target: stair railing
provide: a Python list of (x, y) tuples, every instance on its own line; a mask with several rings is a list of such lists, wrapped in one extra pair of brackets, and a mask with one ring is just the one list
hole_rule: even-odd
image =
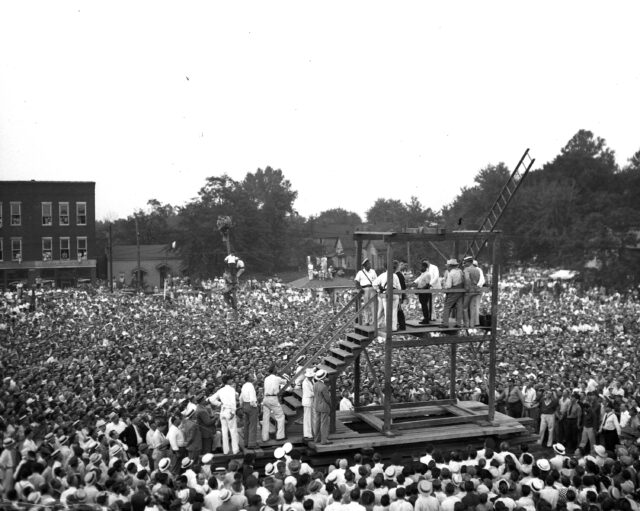
[[(375, 307), (377, 303), (377, 295), (374, 295), (358, 310), (341, 325), (337, 329), (330, 338), (319, 347), (312, 356), (308, 357), (306, 361), (285, 384), (280, 390), (280, 394), (284, 393), (287, 389), (293, 385), (299, 376), (305, 372), (307, 368), (311, 367), (325, 350), (343, 333), (344, 329), (363, 313), (363, 310), (373, 302)], [(306, 350), (333, 324), (347, 313), (347, 309), (355, 304), (361, 293), (357, 293), (326, 325), (309, 341), (305, 344), (285, 366), (280, 374), (287, 374), (287, 372), (301, 355), (306, 354)]]

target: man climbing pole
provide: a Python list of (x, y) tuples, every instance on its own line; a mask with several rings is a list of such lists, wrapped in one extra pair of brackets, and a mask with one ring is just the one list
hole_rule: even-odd
[(217, 222), (217, 227), (226, 245), (228, 255), (224, 259), (225, 267), (223, 277), (225, 283), (225, 287), (223, 293), (224, 300), (231, 306), (233, 310), (237, 312), (237, 295), (238, 279), (245, 269), (244, 262), (232, 252), (230, 238), (230, 232), (233, 225), (231, 216), (219, 216)]

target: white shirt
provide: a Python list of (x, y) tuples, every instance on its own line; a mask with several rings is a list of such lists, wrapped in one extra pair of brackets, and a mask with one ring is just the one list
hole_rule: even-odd
[(178, 451), (180, 447), (184, 445), (184, 435), (182, 431), (178, 427), (173, 424), (172, 423), (169, 427), (166, 437), (170, 444), (172, 451)]
[(245, 382), (242, 386), (239, 399), (241, 404), (248, 403), (252, 406), (257, 406), (257, 397), (256, 393), (255, 388), (252, 382)]
[[(386, 291), (387, 279), (387, 271), (383, 271), (374, 281), (374, 287), (377, 291), (384, 292)], [(399, 290), (401, 289), (400, 283), (397, 274), (393, 273), (393, 288)]]
[(367, 271), (364, 268), (358, 271), (354, 279), (355, 282), (359, 283), (361, 287), (365, 287), (372, 286), (374, 281), (377, 277), (377, 274), (375, 270), (371, 269)]
[(434, 264), (430, 264), (428, 270), (430, 274), (430, 283), (432, 289), (441, 289), (440, 277), (439, 268)]
[(313, 382), (310, 378), (305, 378), (302, 383), (302, 406), (313, 406), (314, 399)]
[(343, 397), (340, 402), (339, 406), (339, 410), (342, 411), (350, 411), (354, 410), (354, 406), (350, 400), (346, 397)]
[(264, 396), (267, 397), (271, 396), (275, 396), (279, 393), (281, 386), (284, 382), (282, 378), (274, 374), (266, 376), (264, 383)]
[(424, 289), (430, 284), (431, 280), (431, 276), (428, 268), (427, 270), (421, 273), (414, 281), (414, 283), (418, 289)]
[(220, 389), (209, 398), (211, 402), (217, 405), (219, 404), (222, 408), (226, 408), (234, 410), (236, 409), (236, 393), (235, 388), (227, 384)]

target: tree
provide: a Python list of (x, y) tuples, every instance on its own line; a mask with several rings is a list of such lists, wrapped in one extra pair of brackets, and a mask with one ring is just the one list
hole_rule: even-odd
[(316, 216), (309, 217), (309, 222), (314, 222), (320, 224), (336, 224), (357, 225), (362, 224), (362, 220), (358, 214), (354, 212), (348, 211), (342, 208), (333, 208), (322, 212)]
[(268, 166), (264, 170), (259, 169), (254, 173), (248, 173), (242, 183), (242, 187), (248, 198), (254, 205), (259, 213), (259, 218), (256, 218), (264, 230), (264, 237), (265, 249), (262, 255), (261, 266), (265, 271), (271, 273), (290, 257), (287, 253), (290, 241), (287, 231), (287, 218), (294, 213), (293, 204), (297, 196), (297, 192), (292, 190), (290, 182), (284, 176), (281, 170), (275, 170)]
[(375, 224), (392, 224), (394, 228), (399, 228), (406, 227), (406, 210), (405, 206), (400, 200), (390, 199), (378, 198), (370, 209), (366, 211), (367, 222)]

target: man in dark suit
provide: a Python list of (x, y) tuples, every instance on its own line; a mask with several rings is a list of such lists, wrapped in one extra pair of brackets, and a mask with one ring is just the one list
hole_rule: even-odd
[(330, 421), (329, 414), (331, 410), (331, 400), (329, 390), (324, 381), (327, 375), (326, 371), (320, 369), (315, 373), (314, 396), (314, 404), (316, 413), (315, 424), (315, 441), (321, 444), (331, 444), (328, 440)]
[(197, 406), (195, 412), (195, 420), (201, 432), (202, 442), (202, 453), (213, 453), (213, 440), (215, 433), (215, 426), (216, 422), (214, 417), (211, 416), (205, 405), (205, 398), (204, 394), (199, 394), (196, 398)]
[(138, 456), (138, 448), (139, 444), (143, 443), (145, 439), (146, 433), (142, 431), (140, 417), (136, 417), (132, 420), (125, 418), (127, 426), (119, 437), (127, 446), (130, 457), (134, 457)]

